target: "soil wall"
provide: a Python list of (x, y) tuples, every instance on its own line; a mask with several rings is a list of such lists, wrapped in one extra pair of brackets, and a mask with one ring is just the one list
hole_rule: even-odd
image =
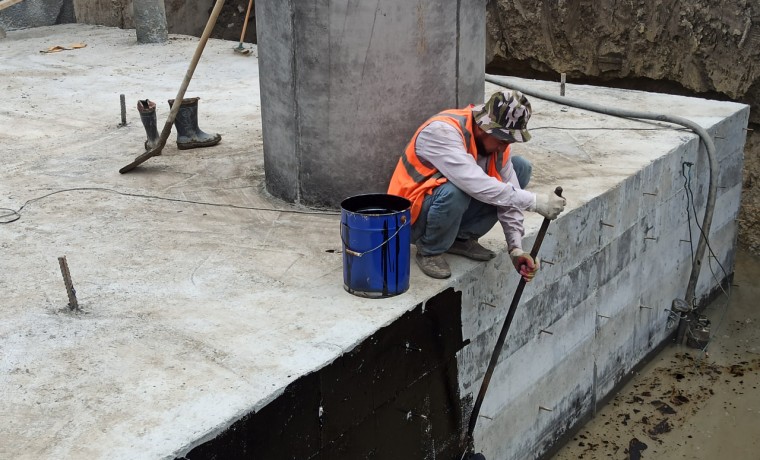
[[(132, 11), (132, 0), (73, 0), (76, 14), (77, 22), (81, 23), (101, 25), (124, 28), (134, 28), (134, 21)], [(201, 35), (214, 5), (214, 0), (164, 0), (169, 33), (197, 36)], [(227, 0), (218, 19), (212, 34), (213, 38), (240, 41), (242, 31), (249, 0)], [(256, 34), (254, 11), (252, 6), (245, 37), (245, 43), (256, 43)]]

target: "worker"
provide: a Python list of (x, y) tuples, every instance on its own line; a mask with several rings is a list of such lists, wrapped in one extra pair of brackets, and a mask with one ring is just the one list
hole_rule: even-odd
[(527, 281), (532, 280), (539, 268), (539, 262), (522, 250), (524, 209), (554, 220), (564, 209), (566, 200), (552, 193), (539, 196), (524, 189), (530, 180), (532, 166), (526, 158), (510, 155), (510, 144), (530, 140), (527, 124), (531, 114), (531, 105), (522, 92), (506, 90), (494, 93), (485, 104), (460, 109), (446, 110), (425, 121), (417, 130), (400, 158), (390, 182), (388, 193), (410, 199), (412, 224), (411, 239), (417, 250), (415, 259), (421, 270), (428, 276), (441, 279), (451, 277), (450, 268), (443, 254), (447, 252), (482, 261), (493, 259), (496, 254), (479, 243), (478, 239), (488, 232), (498, 220), (503, 228), (510, 258), (517, 271)]

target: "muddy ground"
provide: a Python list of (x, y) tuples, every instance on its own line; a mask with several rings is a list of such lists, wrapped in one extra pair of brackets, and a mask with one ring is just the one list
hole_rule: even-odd
[(760, 257), (741, 251), (738, 256), (735, 278), (729, 292), (723, 294), (706, 308), (704, 314), (710, 321), (711, 338), (704, 350), (671, 344), (632, 379), (554, 456), (552, 460), (599, 459), (673, 459), (714, 460), (719, 458), (749, 460), (760, 458), (760, 350), (760, 311), (757, 300), (760, 296), (760, 288), (756, 281), (760, 276)]

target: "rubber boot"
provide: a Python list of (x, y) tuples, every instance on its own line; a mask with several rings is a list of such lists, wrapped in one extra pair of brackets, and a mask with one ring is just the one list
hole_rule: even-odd
[[(174, 122), (177, 132), (177, 147), (182, 150), (216, 145), (221, 141), (221, 134), (208, 134), (201, 130), (198, 125), (198, 104), (199, 98), (185, 98), (182, 102)], [(174, 98), (169, 101), (170, 108), (174, 104)]]
[(159, 134), (157, 130), (156, 107), (156, 103), (147, 99), (145, 100), (138, 100), (137, 108), (147, 135), (147, 139), (144, 144), (146, 152), (155, 148), (158, 144), (159, 138)]

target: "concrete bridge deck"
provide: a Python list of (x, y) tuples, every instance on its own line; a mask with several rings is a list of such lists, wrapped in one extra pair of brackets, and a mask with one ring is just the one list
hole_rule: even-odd
[[(144, 131), (135, 108), (137, 99), (157, 100), (160, 131), (198, 39), (174, 35), (167, 45), (136, 45), (133, 31), (78, 24), (11, 31), (0, 43), (0, 146), (0, 216), (0, 289), (3, 293), (0, 317), (0, 458), (202, 458), (217, 449), (256, 454), (255, 443), (215, 445), (228, 428), (280, 400), (293, 385), (331, 368), (403, 319), (425, 314), (426, 301), (444, 293), (444, 304), (429, 308), (445, 316), (450, 302), (458, 316), (446, 324), (456, 343), (441, 367), (457, 394), (449, 400), (460, 423), (482, 375), (517, 280), (504, 254), (485, 264), (449, 256), (454, 276), (446, 281), (426, 278), (412, 262), (410, 291), (395, 297), (372, 301), (343, 291), (339, 215), (287, 205), (267, 195), (264, 186), (257, 59), (232, 52), (237, 43), (210, 39), (186, 96), (200, 96), (200, 128), (222, 134), (224, 140), (214, 148), (178, 151), (171, 140), (162, 154), (125, 176), (117, 171), (143, 151)], [(704, 150), (694, 133), (665, 124), (613, 118), (533, 99), (532, 142), (514, 148), (535, 163), (531, 190), (546, 193), (561, 184), (569, 207), (554, 225), (541, 252), (550, 262), (528, 289), (481, 414), (475, 441), (489, 458), (522, 458), (544, 452), (666, 337), (669, 301), (684, 294), (690, 268), (689, 231), (683, 173), (690, 177), (698, 208), (704, 203), (706, 184)], [(721, 163), (720, 191), (710, 244), (729, 274), (732, 270), (741, 183), (742, 151), (749, 108), (740, 104), (568, 84), (567, 96), (620, 107), (675, 114), (694, 120), (715, 136)], [(341, 458), (340, 449), (326, 453), (335, 439), (346, 438), (355, 422), (316, 441), (304, 435), (300, 442), (304, 458)], [(298, 405), (285, 419), (306, 419), (324, 434), (332, 408), (318, 400)], [(70, 313), (57, 258), (66, 255), (82, 312)], [(707, 258), (697, 291), (703, 297), (725, 275)], [(431, 438), (420, 442), (424, 452), (454, 452), (456, 422), (436, 448)], [(487, 247), (502, 249), (504, 239), (496, 229), (482, 240)], [(119, 94), (126, 95), (128, 126), (120, 127)], [(527, 244), (540, 224), (539, 215), (527, 216)], [(87, 47), (46, 54), (39, 51), (84, 42)], [(557, 84), (525, 81), (540, 89), (558, 91)], [(408, 409), (389, 425), (421, 415)], [(394, 390), (384, 403), (398, 401), (405, 392)], [(432, 413), (440, 401), (431, 395), (426, 405)], [(410, 328), (406, 352), (418, 339)]]

